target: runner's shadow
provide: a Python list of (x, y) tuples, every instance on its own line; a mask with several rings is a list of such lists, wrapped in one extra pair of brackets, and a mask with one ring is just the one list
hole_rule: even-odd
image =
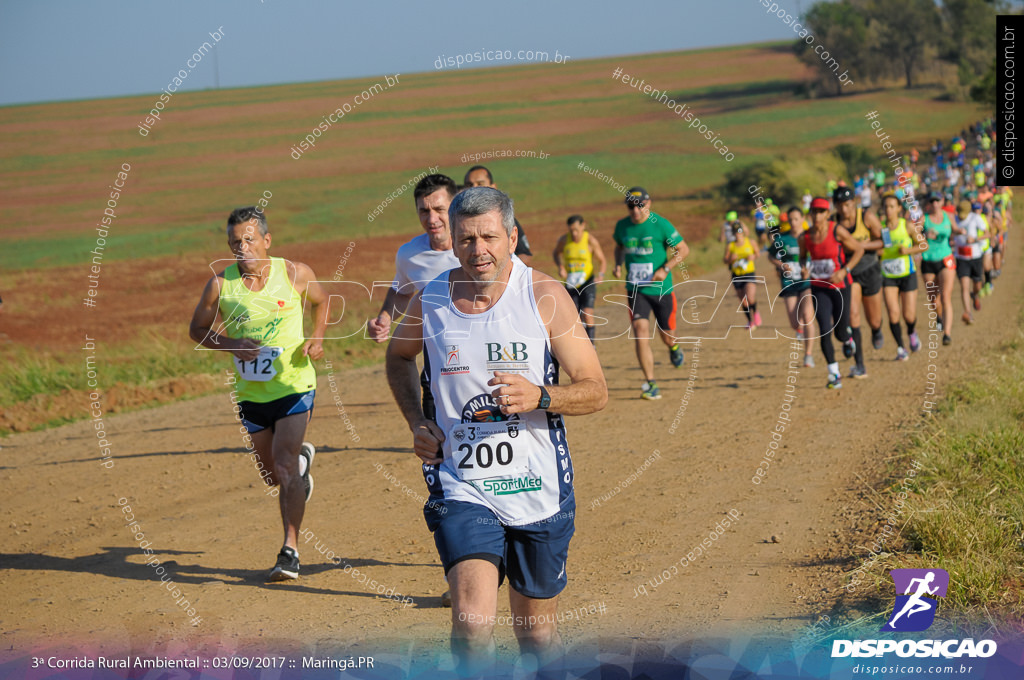
[(835, 566), (851, 567), (864, 560), (854, 555), (842, 557), (835, 557), (804, 560), (796, 562), (799, 566), (808, 567)]
[[(343, 449), (343, 451), (352, 452), (358, 451), (375, 452), (385, 452), (396, 453), (411, 454), (412, 450), (412, 447), (351, 447), (347, 449)], [(320, 451), (319, 447), (316, 451)]]
[[(347, 565), (357, 569), (361, 568), (378, 566), (383, 567), (390, 566), (423, 567), (442, 568), (440, 562), (430, 563), (405, 563), (383, 562), (373, 559), (346, 559), (339, 556), (340, 562), (336, 564), (330, 561), (315, 563), (301, 562), (301, 574), (318, 574), (335, 570), (343, 571)], [(309, 556), (311, 551), (307, 550), (303, 555)], [(323, 556), (313, 554), (317, 558), (323, 560)]]
[[(201, 454), (245, 453), (244, 449), (240, 447), (223, 447), (219, 449), (188, 451), (177, 450), (172, 451), (141, 453), (112, 456), (111, 460), (128, 460), (138, 458), (173, 456), (183, 456)], [(96, 455), (82, 459), (76, 459), (61, 461), (52, 461), (44, 463), (38, 463), (37, 465), (44, 466), (63, 465), (71, 463), (81, 463), (85, 462), (94, 463), (97, 459)]]
[[(179, 450), (171, 451), (163, 451), (112, 456), (112, 460), (119, 461), (139, 458), (173, 456), (182, 456), (202, 454), (249, 454), (243, 447), (222, 447), (217, 449), (186, 451)], [(343, 448), (316, 445), (317, 453), (337, 453), (351, 451), (368, 451), (409, 452), (411, 449), (385, 448), (369, 448), (365, 447)], [(94, 463), (98, 459), (93, 456), (82, 459), (77, 459), (45, 462), (35, 464), (42, 466), (51, 466), (75, 463)]]
[[(12, 554), (0, 552), (0, 568), (7, 570), (44, 571), (58, 571), (80, 574), (93, 574), (117, 579), (162, 582), (156, 567), (162, 567), (171, 580), (180, 585), (210, 585), (211, 581), (228, 585), (283, 589), (313, 594), (346, 595), (375, 598), (378, 594), (362, 591), (343, 591), (303, 585), (301, 580), (292, 582), (266, 583), (265, 578), (270, 569), (231, 569), (206, 567), (196, 564), (180, 564), (175, 560), (160, 559), (167, 555), (201, 555), (199, 551), (157, 550), (153, 554), (160, 562), (151, 566), (143, 562), (128, 562), (129, 555), (143, 561), (146, 557), (138, 548), (104, 547), (103, 552), (71, 558), (37, 553)], [(412, 564), (366, 560), (356, 560), (353, 566), (439, 566), (435, 564)], [(315, 574), (337, 567), (327, 563), (308, 569), (303, 565), (304, 573)]]

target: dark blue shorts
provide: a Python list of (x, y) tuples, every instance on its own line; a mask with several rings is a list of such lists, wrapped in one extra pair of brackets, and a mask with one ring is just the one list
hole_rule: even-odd
[(501, 523), (493, 512), (484, 506), (468, 502), (432, 499), (424, 507), (424, 515), (435, 542), (446, 575), (455, 564), (467, 559), (484, 559), (499, 568), (499, 586), (507, 575), (510, 587), (526, 597), (548, 599), (557, 596), (567, 585), (566, 565), (569, 544), (574, 532), (575, 499), (571, 496), (554, 516), (544, 520), (523, 526), (509, 526)]
[(309, 412), (313, 410), (315, 389), (307, 392), (294, 394), (275, 400), (263, 403), (248, 401), (239, 402), (241, 420), (250, 435), (267, 428), (273, 429), (276, 421), (288, 416)]

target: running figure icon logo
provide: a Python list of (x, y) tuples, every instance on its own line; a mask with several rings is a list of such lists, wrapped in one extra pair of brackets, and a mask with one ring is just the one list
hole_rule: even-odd
[(945, 597), (949, 581), (949, 573), (942, 569), (895, 569), (890, 571), (897, 593), (892, 616), (880, 630), (885, 631), (918, 632), (927, 629), (932, 625), (937, 607), (937, 600), (928, 596)]

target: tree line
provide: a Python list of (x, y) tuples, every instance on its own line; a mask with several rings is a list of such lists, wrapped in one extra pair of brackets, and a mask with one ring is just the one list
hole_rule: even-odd
[[(1001, 0), (901, 0), (895, 2), (879, 0), (841, 0), (837, 2), (817, 2), (804, 16), (803, 23), (815, 35), (815, 43), (825, 45), (855, 80), (862, 83), (875, 83), (894, 78), (901, 78), (909, 90), (919, 83), (924, 71), (938, 61), (956, 66), (960, 89), (979, 101), (987, 101), (986, 76), (994, 77), (996, 41), (996, 17), (998, 13), (1009, 13), (1009, 4)], [(842, 94), (841, 85), (833, 72), (806, 41), (798, 40), (793, 47), (799, 58), (816, 72), (816, 83), (827, 90)]]

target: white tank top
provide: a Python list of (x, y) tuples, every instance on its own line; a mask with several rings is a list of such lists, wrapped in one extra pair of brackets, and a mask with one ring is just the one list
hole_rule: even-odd
[(480, 314), (464, 314), (452, 304), (447, 272), (428, 284), (422, 294), (425, 367), (436, 408), (436, 422), (446, 437), (443, 446), (443, 464), (422, 466), (432, 497), (476, 503), (489, 508), (507, 525), (530, 524), (553, 516), (573, 495), (573, 472), (562, 416), (540, 410), (504, 416), (490, 394), (496, 388), (486, 384), (497, 371), (518, 373), (534, 384), (556, 384), (558, 372), (551, 353), (548, 333), (538, 311), (532, 285), (532, 270), (514, 257), (508, 286), (492, 309)]

